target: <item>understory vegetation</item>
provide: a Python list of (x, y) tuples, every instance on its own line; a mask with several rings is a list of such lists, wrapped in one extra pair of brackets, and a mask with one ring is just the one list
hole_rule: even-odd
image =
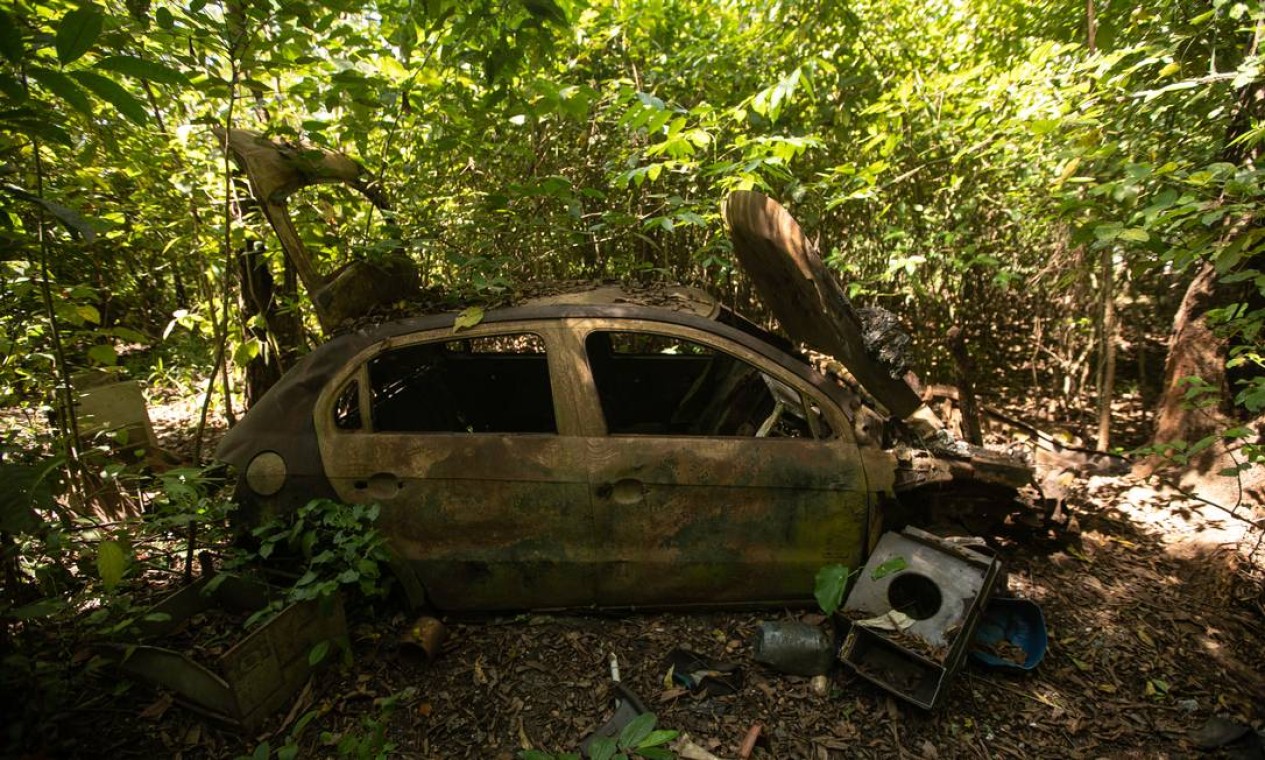
[[(161, 594), (199, 575), (199, 565), (266, 564), (274, 549), (303, 559), (290, 599), (321, 598), (340, 587), (369, 609), (392, 590), (370, 511), (348, 515), (317, 501), (293, 522), (234, 537), (225, 471), (211, 460), (214, 438), (329, 331), (214, 129), (242, 129), (355, 158), (374, 203), (342, 186), (307, 187), (289, 201), (300, 236), (325, 277), (356, 263), (411, 262), (428, 290), (492, 301), (541, 280), (675, 281), (700, 286), (759, 322), (775, 323), (734, 260), (720, 205), (731, 190), (759, 189), (792, 211), (854, 303), (890, 309), (908, 333), (923, 385), (972, 385), (982, 400), (1076, 446), (1128, 456), (1147, 473), (1262, 528), (1265, 461), (1265, 169), (1259, 164), (1265, 131), (1265, 12), (1259, 4), (1224, 0), (1065, 3), (1048, 0), (770, 0), (311, 0), (307, 1), (3, 0), (0, 9), (0, 646), (3, 692), (27, 697), (5, 716), (4, 753), (57, 753), (61, 717), (101, 665), (85, 644), (126, 634)], [(150, 404), (182, 410), (155, 448), (143, 429), (103, 436), (76, 411), (81, 390), (112, 380), (136, 381)], [(382, 725), (396, 703), (386, 699), (355, 734), (329, 737), (330, 752), (362, 758), (390, 754)], [(649, 720), (601, 751), (656, 758), (671, 732)], [(256, 745), (293, 758), (298, 737)]]

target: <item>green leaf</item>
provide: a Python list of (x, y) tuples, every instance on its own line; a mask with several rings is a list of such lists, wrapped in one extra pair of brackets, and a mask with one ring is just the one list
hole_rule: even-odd
[(659, 747), (641, 747), (636, 750), (636, 754), (646, 760), (676, 760), (677, 756), (673, 751)]
[(472, 306), (467, 308), (458, 314), (454, 322), (453, 333), (457, 332), (463, 329), (467, 329), (478, 325), (482, 320), (484, 316), (484, 308), (477, 306)]
[(164, 84), (180, 85), (189, 83), (188, 77), (179, 71), (157, 62), (126, 55), (113, 55), (102, 59), (95, 64), (96, 68), (103, 69), (123, 74), (138, 79)]
[(872, 580), (879, 580), (893, 573), (906, 569), (908, 564), (904, 557), (900, 555), (896, 555), (881, 564), (873, 570), (871, 574)]
[(87, 352), (87, 357), (97, 364), (104, 366), (113, 366), (117, 364), (117, 355), (114, 346), (110, 344), (98, 344), (91, 347)]
[(679, 735), (678, 731), (661, 729), (653, 731), (637, 745), (638, 751), (659, 746), (668, 742), (674, 739)]
[(1108, 242), (1116, 239), (1121, 234), (1122, 226), (1119, 222), (1112, 222), (1095, 225), (1093, 232), (1098, 241)]
[(16, 20), (6, 12), (0, 10), (0, 55), (2, 55), (12, 63), (17, 64), (21, 63), (23, 52), (22, 34)]
[(618, 744), (621, 749), (636, 748), (653, 730), (656, 720), (655, 713), (642, 713), (625, 725), (618, 736)]
[(97, 566), (99, 574), (106, 589), (113, 590), (121, 580), (125, 572), (128, 560), (125, 550), (119, 542), (112, 540), (105, 540), (100, 543), (98, 547)]
[(30, 137), (69, 147), (74, 143), (68, 132), (59, 126), (48, 122), (21, 120), (9, 120), (6, 126), (12, 130)]
[(172, 620), (172, 615), (164, 612), (156, 612), (147, 614), (142, 619), (147, 622), (168, 622)]
[(590, 760), (610, 760), (614, 757), (617, 747), (615, 740), (610, 737), (598, 737), (593, 740), (589, 746), (589, 756)]
[(569, 23), (565, 11), (553, 0), (521, 0), (522, 4), (529, 13), (539, 19), (564, 26)]
[(85, 71), (74, 71), (71, 75), (80, 83), (99, 97), (115, 106), (118, 111), (128, 119), (138, 125), (143, 125), (147, 124), (148, 116), (144, 104), (115, 81), (96, 73)]
[(849, 570), (846, 566), (839, 564), (825, 566), (820, 569), (816, 576), (814, 594), (822, 610), (828, 615), (832, 614), (839, 608), (842, 603), (849, 576)]
[(8, 184), (0, 184), (0, 189), (14, 196), (42, 206), (74, 233), (80, 235), (88, 242), (93, 242), (96, 236), (96, 232), (86, 219), (77, 212), (71, 209), (28, 192), (16, 186)]
[(40, 525), (40, 519), (32, 508), (48, 509), (52, 505), (54, 497), (53, 492), (57, 472), (63, 461), (61, 457), (51, 457), (31, 463), (0, 462), (0, 529), (10, 533), (34, 532)]
[(31, 620), (48, 616), (56, 613), (66, 608), (68, 603), (59, 598), (46, 598), (11, 610), (5, 614), (17, 620)]
[(308, 662), (310, 666), (314, 666), (323, 661), (329, 651), (330, 645), (329, 640), (324, 640), (319, 642), (309, 651)]
[(90, 100), (86, 93), (67, 76), (57, 71), (31, 66), (28, 71), (29, 76), (49, 91), (89, 118), (93, 117), (93, 108)]
[(55, 39), (55, 47), (59, 61), (64, 65), (75, 61), (90, 49), (102, 31), (105, 16), (100, 9), (92, 5), (87, 5), (71, 11), (64, 16), (58, 28)]
[(1119, 234), (1119, 238), (1125, 240), (1137, 242), (1146, 242), (1150, 240), (1150, 235), (1145, 230), (1138, 228), (1129, 228), (1122, 230)]

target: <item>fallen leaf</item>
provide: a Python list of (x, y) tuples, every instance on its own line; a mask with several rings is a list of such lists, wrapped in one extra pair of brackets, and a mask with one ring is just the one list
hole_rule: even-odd
[(1069, 545), (1066, 549), (1068, 554), (1085, 563), (1092, 563), (1092, 559), (1079, 549), (1073, 545)]
[(454, 322), (453, 333), (457, 332), (463, 329), (467, 329), (478, 325), (482, 320), (484, 316), (484, 309), (478, 306), (470, 306), (458, 314)]
[(1142, 642), (1151, 647), (1155, 647), (1155, 642), (1143, 628), (1138, 628), (1136, 631), (1137, 636)]
[(153, 703), (139, 713), (138, 717), (148, 720), (159, 720), (171, 706), (173, 702), (173, 695), (169, 692), (163, 694)]
[(430, 702), (421, 702), (417, 708), (417, 713), (423, 717), (429, 717), (433, 711), (433, 704)]
[(520, 746), (523, 751), (529, 751), (533, 749), (533, 745), (525, 730), (522, 717), (520, 716), (517, 720), (517, 730)]

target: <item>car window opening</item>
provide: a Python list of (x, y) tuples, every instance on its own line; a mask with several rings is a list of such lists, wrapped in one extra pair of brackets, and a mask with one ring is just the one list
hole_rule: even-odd
[(530, 333), (442, 341), (395, 348), (370, 359), (368, 367), (373, 427), (375, 431), (390, 432), (553, 433), (557, 432), (548, 364), (542, 339)]
[(586, 338), (586, 350), (609, 434), (802, 438), (829, 436), (829, 428), (819, 415), (810, 423), (804, 400), (797, 391), (746, 362), (728, 354), (688, 340), (649, 333), (595, 331)]
[(353, 379), (340, 392), (334, 404), (334, 423), (336, 428), (343, 430), (357, 430), (362, 428), (362, 421), (359, 400), (360, 393), (358, 381)]

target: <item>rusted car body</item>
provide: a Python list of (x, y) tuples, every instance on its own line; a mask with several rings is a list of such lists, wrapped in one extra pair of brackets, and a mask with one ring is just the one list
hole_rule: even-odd
[(480, 325), (454, 333), (452, 314), (412, 318), (342, 335), (317, 349), (270, 391), (222, 443), (217, 456), (240, 469), (239, 497), (256, 520), (321, 496), (383, 505), (380, 527), (390, 538), (411, 596), (446, 609), (476, 609), (777, 602), (808, 597), (816, 570), (828, 563), (858, 564), (878, 530), (877, 507), (892, 487), (897, 460), (855, 429), (875, 421), (853, 395), (777, 344), (776, 340), (697, 291), (677, 291), (676, 308), (640, 304), (622, 289), (606, 288), (488, 312)]

